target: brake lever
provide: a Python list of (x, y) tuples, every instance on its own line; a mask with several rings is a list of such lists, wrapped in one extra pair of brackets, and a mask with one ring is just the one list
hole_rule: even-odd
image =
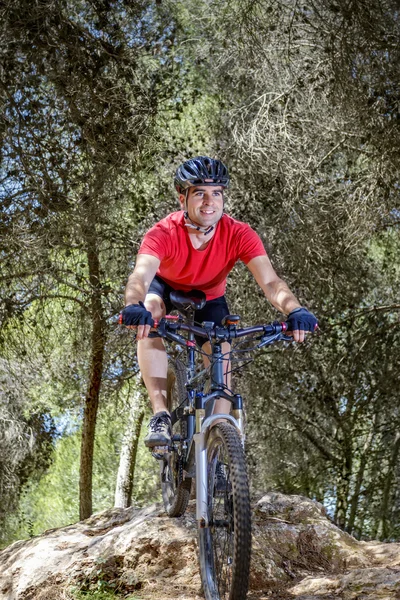
[(293, 336), (290, 336), (285, 334), (281, 334), (280, 339), (280, 340), (285, 341), (293, 342), (294, 340)]
[(263, 338), (261, 338), (261, 342), (257, 345), (257, 348), (261, 348), (271, 344), (277, 341), (286, 341), (293, 342), (293, 337), (291, 336), (286, 335), (282, 332), (271, 336), (263, 336)]
[(264, 347), (268, 345), (270, 345), (279, 339), (281, 334), (272, 334), (274, 335), (263, 336), (261, 339), (260, 343), (256, 346), (258, 349)]

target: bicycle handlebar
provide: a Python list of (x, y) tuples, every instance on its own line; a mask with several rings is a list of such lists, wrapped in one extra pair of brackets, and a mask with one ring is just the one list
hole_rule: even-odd
[(283, 322), (276, 322), (263, 325), (252, 326), (240, 329), (236, 329), (236, 327), (231, 325), (225, 326), (214, 326), (209, 328), (183, 323), (177, 318), (169, 319), (166, 317), (158, 321), (154, 320), (154, 326), (161, 337), (168, 337), (176, 341), (182, 341), (182, 336), (176, 333), (180, 330), (190, 332), (199, 337), (207, 339), (220, 339), (221, 341), (234, 338), (239, 338), (258, 333), (262, 333), (265, 336), (276, 336), (283, 335), (280, 339), (293, 340), (284, 334), (287, 330), (287, 323)]

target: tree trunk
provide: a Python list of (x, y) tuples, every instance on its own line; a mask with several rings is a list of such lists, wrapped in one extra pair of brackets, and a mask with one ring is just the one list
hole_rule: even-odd
[(363, 447), (356, 479), (354, 491), (351, 501), (349, 518), (347, 523), (346, 530), (349, 534), (353, 534), (355, 520), (357, 512), (361, 488), (364, 478), (365, 469), (374, 437), (375, 431), (375, 415), (374, 415), (372, 427), (370, 429)]
[(352, 454), (351, 441), (344, 439), (343, 442), (343, 451), (342, 466), (338, 475), (336, 501), (336, 508), (334, 520), (338, 527), (345, 529), (348, 506), (348, 499), (352, 469)]
[(95, 431), (103, 369), (103, 365), (105, 342), (105, 320), (103, 314), (101, 300), (100, 268), (94, 231), (86, 233), (87, 247), (87, 255), (89, 271), (89, 279), (91, 286), (91, 307), (92, 325), (90, 371), (87, 395), (86, 393), (82, 430), (79, 491), (80, 511), (80, 520), (86, 519), (92, 515), (92, 480)]
[(127, 426), (123, 440), (117, 477), (114, 506), (124, 508), (131, 506), (133, 486), (134, 475), (137, 451), (140, 433), (145, 411), (143, 404), (143, 395), (140, 388), (136, 388), (131, 396), (130, 411)]
[(394, 441), (390, 458), (386, 475), (381, 504), (379, 524), (378, 527), (378, 539), (383, 540), (387, 539), (389, 536), (389, 514), (388, 516), (389, 503), (393, 477), (399, 454), (400, 448), (400, 433), (396, 432)]

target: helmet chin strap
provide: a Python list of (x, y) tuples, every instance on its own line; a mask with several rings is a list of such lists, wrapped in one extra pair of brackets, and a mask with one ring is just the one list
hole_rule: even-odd
[(189, 216), (187, 211), (185, 211), (184, 215), (186, 220), (187, 219), (191, 222), (189, 223), (185, 223), (185, 226), (198, 231), (203, 232), (205, 236), (206, 235), (210, 233), (213, 230), (215, 226), (210, 226), (206, 228), (198, 225), (191, 220)]

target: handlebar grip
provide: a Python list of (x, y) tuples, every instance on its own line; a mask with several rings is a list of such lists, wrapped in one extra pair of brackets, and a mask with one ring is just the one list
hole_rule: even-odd
[[(283, 322), (281, 323), (282, 327), (282, 331), (285, 332), (288, 330), (288, 326), (287, 322)], [(314, 326), (314, 332), (319, 329), (319, 326), (317, 322)], [(306, 330), (306, 333), (310, 333), (311, 332)]]

